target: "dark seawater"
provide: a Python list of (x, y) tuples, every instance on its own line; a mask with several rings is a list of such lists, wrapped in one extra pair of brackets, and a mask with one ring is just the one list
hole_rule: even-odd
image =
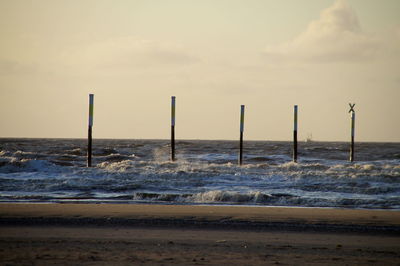
[(321, 142), (299, 143), (299, 163), (291, 163), (291, 142), (245, 141), (244, 164), (241, 168), (237, 165), (238, 141), (176, 141), (177, 161), (173, 163), (169, 161), (169, 141), (162, 140), (94, 140), (94, 148), (93, 168), (86, 168), (86, 140), (72, 139), (0, 139), (0, 202), (77, 202), (132, 203), (197, 204), (230, 204), (239, 205), (323, 207), (391, 209), (400, 209), (400, 143), (356, 143), (356, 163), (348, 163), (349, 144), (337, 142)]

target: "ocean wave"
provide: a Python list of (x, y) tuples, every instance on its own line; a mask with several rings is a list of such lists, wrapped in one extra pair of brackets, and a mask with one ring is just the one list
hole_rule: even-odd
[(113, 154), (117, 154), (119, 152), (116, 149), (112, 148), (98, 148), (93, 150), (93, 155), (98, 156), (105, 156)]
[(242, 166), (237, 165), (237, 142), (227, 141), (191, 141), (177, 142), (176, 151), (177, 161), (170, 162), (170, 148), (168, 141), (138, 140), (95, 140), (94, 153), (92, 158), (94, 167), (86, 168), (86, 142), (82, 140), (0, 140), (0, 195), (17, 199), (29, 200), (30, 195), (34, 201), (43, 196), (43, 201), (55, 199), (105, 200), (157, 202), (187, 204), (234, 204), (300, 206), (355, 207), (400, 208), (400, 160), (395, 156), (400, 148), (400, 144), (364, 144), (358, 150), (357, 162), (351, 163), (347, 161), (347, 155), (343, 156), (343, 150), (349, 146), (344, 144), (320, 143), (303, 144), (298, 163), (293, 163), (290, 153), (291, 143), (279, 142), (247, 142)]
[(135, 193), (131, 196), (116, 197), (116, 198), (143, 202), (163, 202), (168, 203), (175, 202), (183, 204), (223, 204), (246, 205), (279, 206), (294, 206), (317, 207), (332, 207), (355, 208), (359, 207), (364, 208), (388, 208), (399, 207), (400, 196), (393, 197), (388, 200), (364, 198), (330, 198), (308, 197), (283, 193), (268, 194), (258, 191), (243, 193), (232, 191), (226, 191), (217, 190), (191, 194), (157, 193), (139, 192)]
[(104, 160), (106, 161), (113, 162), (118, 162), (122, 161), (129, 160), (133, 159), (135, 156), (134, 154), (130, 155), (123, 155), (118, 153), (114, 154), (115, 153), (104, 156)]
[(216, 190), (212, 191), (205, 192), (197, 193), (187, 198), (190, 200), (197, 203), (207, 203), (220, 202), (241, 203), (258, 203), (265, 202), (272, 196), (270, 195), (259, 192), (241, 193), (233, 191), (227, 191)]
[(134, 164), (132, 160), (127, 160), (119, 161), (115, 162), (111, 160), (112, 161), (107, 161), (97, 164), (97, 167), (104, 169), (108, 171), (117, 172), (125, 172), (128, 170), (133, 168), (134, 166)]
[(12, 158), (4, 158), (4, 156), (0, 162), (0, 173), (5, 173), (28, 172), (42, 172), (54, 171), (55, 167), (55, 165), (50, 162), (45, 160), (27, 159), (19, 159), (11, 157)]
[(85, 156), (87, 152), (86, 149), (80, 148), (74, 148), (72, 149), (66, 150), (65, 153), (69, 155), (81, 156)]

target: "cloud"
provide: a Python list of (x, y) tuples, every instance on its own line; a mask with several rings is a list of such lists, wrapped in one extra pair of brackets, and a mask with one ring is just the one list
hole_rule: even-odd
[(72, 65), (76, 62), (90, 68), (99, 69), (123, 69), (142, 68), (153, 67), (151, 68), (164, 67), (181, 66), (196, 63), (199, 59), (188, 52), (181, 46), (174, 43), (161, 42), (138, 39), (131, 37), (124, 38), (116, 38), (108, 40), (79, 46), (64, 52), (61, 60)]
[(361, 62), (373, 59), (379, 49), (380, 43), (373, 37), (364, 33), (361, 29), (357, 16), (346, 0), (337, 0), (332, 6), (322, 11), (318, 20), (313, 21), (308, 25), (307, 29), (291, 41), (275, 46), (267, 46), (264, 53), (270, 60), (302, 62), (309, 63), (351, 62)]
[(37, 72), (35, 68), (31, 65), (21, 63), (14, 60), (0, 59), (0, 76), (11, 75), (15, 75), (28, 74), (35, 73)]

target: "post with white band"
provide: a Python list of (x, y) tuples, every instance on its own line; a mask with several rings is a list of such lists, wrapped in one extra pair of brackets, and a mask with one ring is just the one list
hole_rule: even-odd
[(171, 161), (175, 161), (175, 102), (176, 98), (177, 97), (173, 96), (171, 98)]
[(297, 148), (297, 140), (298, 122), (298, 106), (296, 105), (294, 105), (294, 123), (293, 140), (293, 161), (296, 162), (297, 162), (297, 157), (298, 153)]
[(238, 158), (239, 165), (242, 165), (243, 159), (243, 141), (244, 123), (244, 116), (245, 106), (243, 105), (241, 105), (240, 122), (240, 135), (239, 152), (239, 160)]
[(87, 160), (87, 167), (91, 167), (92, 165), (92, 136), (93, 118), (94, 100), (94, 94), (89, 94), (89, 112), (88, 131), (88, 141)]

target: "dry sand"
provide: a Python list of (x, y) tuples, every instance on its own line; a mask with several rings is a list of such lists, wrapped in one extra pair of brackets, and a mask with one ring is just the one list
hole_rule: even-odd
[(197, 206), (151, 205), (97, 204), (0, 204), (0, 265), (138, 265), (142, 264), (157, 265), (177, 264), (186, 265), (220, 265), (226, 263), (238, 265), (266, 265), (270, 264), (295, 265), (400, 265), (400, 212), (396, 211), (326, 209), (312, 208), (239, 207), (233, 206)]

